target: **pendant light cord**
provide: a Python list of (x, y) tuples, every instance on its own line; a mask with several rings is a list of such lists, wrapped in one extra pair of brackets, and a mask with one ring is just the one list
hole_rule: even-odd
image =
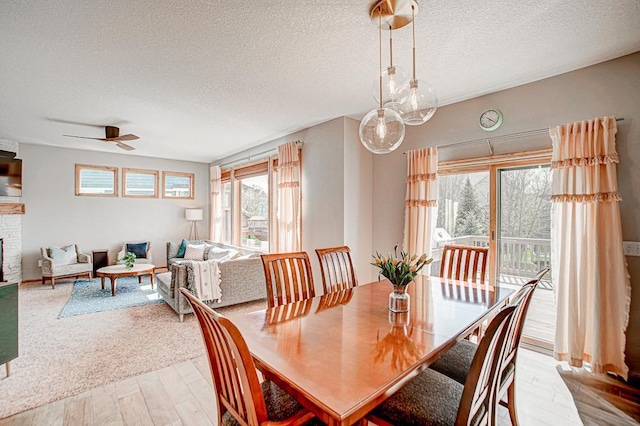
[(412, 11), (412, 33), (413, 31), (412, 39), (413, 61), (413, 80), (417, 79), (416, 78), (416, 70), (415, 72), (416, 64), (416, 57), (415, 36), (415, 9), (413, 3), (411, 7)]
[(379, 66), (379, 88), (380, 106), (381, 110), (383, 108), (382, 85), (382, 39), (381, 41), (382, 33), (382, 9), (380, 6), (379, 11)]
[(391, 25), (389, 25), (389, 32), (390, 36), (389, 41), (390, 59), (390, 67), (393, 68), (393, 54), (392, 35), (393, 29)]

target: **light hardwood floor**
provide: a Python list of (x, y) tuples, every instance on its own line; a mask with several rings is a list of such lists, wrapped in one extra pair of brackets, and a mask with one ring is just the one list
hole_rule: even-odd
[[(208, 366), (205, 358), (198, 358), (152, 372), (107, 385), (27, 411), (0, 421), (1, 425), (215, 425), (217, 417)], [(518, 361), (517, 384), (517, 398), (520, 423), (524, 425), (638, 425), (640, 420), (640, 391), (610, 377), (592, 375), (587, 372), (571, 369), (547, 356), (521, 349)], [(498, 425), (510, 425), (507, 410), (500, 407)]]

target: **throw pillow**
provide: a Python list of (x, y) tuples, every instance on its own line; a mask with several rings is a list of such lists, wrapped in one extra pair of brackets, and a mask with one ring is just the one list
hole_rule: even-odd
[(207, 259), (210, 260), (227, 260), (233, 258), (237, 252), (236, 250), (232, 249), (225, 249), (217, 247), (211, 247), (208, 252)]
[(205, 244), (187, 244), (185, 251), (184, 258), (186, 260), (191, 260), (200, 261), (204, 260)]
[(146, 258), (147, 250), (147, 242), (142, 242), (144, 243), (127, 243), (126, 246), (126, 252), (133, 252), (137, 259), (138, 258)]
[(77, 255), (75, 245), (69, 245), (60, 248), (58, 247), (49, 247), (49, 253), (50, 257), (51, 257), (56, 265), (68, 265), (77, 263)]
[(177, 253), (176, 257), (180, 258), (184, 258), (187, 244), (189, 243), (187, 240), (183, 239)]

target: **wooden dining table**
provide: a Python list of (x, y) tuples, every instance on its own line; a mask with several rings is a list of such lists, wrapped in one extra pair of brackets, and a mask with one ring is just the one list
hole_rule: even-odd
[(268, 378), (290, 393), (304, 406), (329, 425), (350, 425), (355, 423), (477, 327), (499, 309), (513, 291), (484, 284), (477, 284), (420, 275), (408, 288), (410, 308), (408, 313), (392, 313), (388, 308), (389, 294), (393, 287), (386, 279), (302, 301), (230, 317), (245, 339), (258, 369)]

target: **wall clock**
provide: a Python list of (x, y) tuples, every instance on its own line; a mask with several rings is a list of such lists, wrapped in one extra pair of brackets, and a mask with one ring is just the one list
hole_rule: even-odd
[(503, 115), (501, 111), (497, 109), (489, 109), (481, 114), (479, 122), (481, 128), (486, 131), (493, 131), (499, 128), (502, 123), (503, 119)]

